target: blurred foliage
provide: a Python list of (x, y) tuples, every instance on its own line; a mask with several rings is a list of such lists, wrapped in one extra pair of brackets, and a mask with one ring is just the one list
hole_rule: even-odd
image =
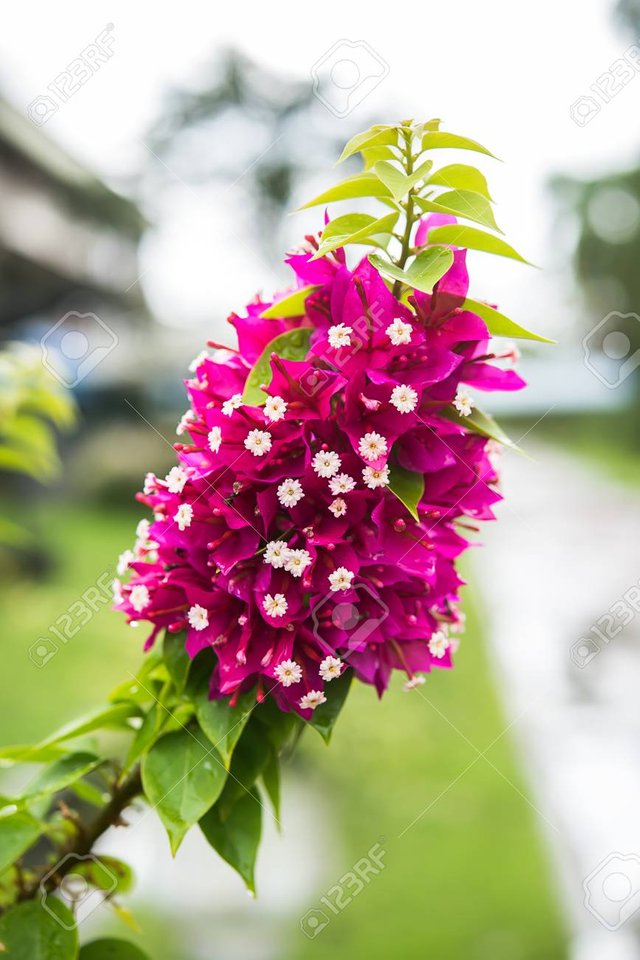
[(637, 35), (640, 33), (640, 0), (618, 0), (615, 9), (615, 16), (617, 20), (627, 28), (632, 34)]
[(303, 82), (276, 75), (235, 50), (230, 48), (215, 57), (215, 72), (208, 83), (198, 90), (175, 90), (168, 95), (163, 113), (151, 128), (149, 142), (161, 166), (168, 165), (170, 170), (188, 183), (202, 183), (212, 179), (226, 180), (230, 186), (240, 185), (246, 192), (248, 201), (258, 214), (263, 227), (254, 233), (257, 239), (264, 238), (265, 248), (272, 253), (274, 246), (272, 234), (290, 207), (294, 188), (300, 179), (320, 168), (328, 166), (352, 131), (348, 119), (337, 122), (312, 92), (311, 81)]
[[(42, 364), (40, 352), (37, 348), (17, 343), (8, 346), (0, 355), (0, 470), (26, 475), (43, 482), (51, 481), (59, 473), (60, 465), (56, 441), (56, 429), (69, 429), (75, 421), (75, 404), (70, 394), (54, 380)], [(22, 527), (5, 517), (0, 515), (0, 543), (12, 546), (22, 544), (27, 536)]]

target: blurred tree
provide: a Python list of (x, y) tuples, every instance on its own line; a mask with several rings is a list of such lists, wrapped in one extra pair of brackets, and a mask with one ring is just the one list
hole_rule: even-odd
[[(258, 65), (236, 50), (228, 49), (216, 56), (214, 76), (199, 90), (176, 90), (169, 94), (164, 111), (152, 127), (148, 141), (161, 172), (190, 184), (201, 184), (216, 178), (244, 188), (250, 205), (260, 217), (261, 228), (252, 234), (270, 256), (277, 247), (273, 237), (290, 207), (294, 190), (300, 180), (323, 168), (338, 155), (343, 144), (355, 132), (348, 120), (337, 120), (314, 95), (311, 83), (281, 77)], [(364, 125), (361, 115), (358, 119), (358, 130)]]
[[(591, 180), (579, 180), (566, 176), (556, 176), (550, 184), (560, 204), (562, 214), (574, 218), (576, 227), (573, 260), (576, 277), (585, 297), (591, 323), (604, 317), (613, 311), (630, 314), (640, 314), (640, 272), (637, 267), (640, 250), (640, 167), (624, 171), (612, 172)], [(640, 33), (640, 0), (619, 0), (614, 9), (615, 18), (637, 40)], [(640, 348), (640, 324), (634, 315), (617, 319), (617, 329), (629, 338), (629, 356)], [(601, 328), (600, 344), (610, 330), (605, 323)]]
[[(75, 421), (75, 404), (70, 394), (57, 383), (43, 366), (39, 349), (24, 344), (14, 343), (0, 353), (0, 470), (29, 476), (43, 482), (51, 481), (58, 474), (60, 466), (56, 442), (56, 429), (68, 429)], [(28, 542), (29, 536), (22, 524), (16, 523), (3, 513), (0, 517), (0, 546), (20, 547)]]

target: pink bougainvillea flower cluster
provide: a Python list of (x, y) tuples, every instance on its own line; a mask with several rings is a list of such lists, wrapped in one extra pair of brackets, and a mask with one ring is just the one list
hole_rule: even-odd
[[(453, 264), (429, 295), (416, 291), (401, 303), (366, 257), (351, 270), (341, 249), (313, 260), (315, 241), (307, 237), (307, 249), (288, 258), (298, 289), (312, 287), (300, 316), (276, 318), (272, 302), (257, 300), (229, 319), (237, 331), (239, 350), (215, 346), (192, 363), (193, 378), (185, 382), (192, 405), (179, 423), (178, 463), (163, 479), (149, 474), (139, 499), (151, 509), (154, 520), (140, 522), (136, 547), (121, 557), (121, 572), (130, 571), (129, 583), (116, 583), (117, 605), (132, 622), (147, 621), (152, 625), (149, 646), (161, 631), (183, 632), (189, 656), (211, 647), (217, 656), (209, 693), (216, 699), (255, 689), (257, 699), (272, 695), (282, 710), (294, 710), (307, 719), (328, 697), (328, 689), (346, 670), (383, 693), (393, 670), (403, 671), (408, 689), (420, 684), (433, 668), (450, 668), (460, 622), (458, 557), (469, 543), (463, 534), (478, 521), (492, 519), (498, 479), (492, 457), (496, 444), (473, 427), (477, 391), (518, 390), (524, 383), (511, 367), (512, 351), (497, 350), (481, 317), (463, 308), (468, 286), (465, 249), (454, 249)], [(269, 352), (269, 343), (291, 330), (299, 334), (296, 360)], [(247, 377), (267, 349), (262, 399), (246, 395)], [(455, 220), (437, 215), (421, 223), (415, 242), (425, 244), (430, 227)]]

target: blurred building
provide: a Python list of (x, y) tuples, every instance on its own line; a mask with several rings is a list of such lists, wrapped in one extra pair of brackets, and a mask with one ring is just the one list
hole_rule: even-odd
[[(127, 378), (127, 350), (113, 350), (111, 345), (124, 343), (150, 320), (140, 285), (137, 250), (146, 222), (135, 203), (113, 191), (51, 139), (39, 126), (0, 97), (0, 337), (4, 340), (50, 338), (50, 358), (59, 353), (63, 337), (67, 334), (67, 358), (52, 360), (66, 386), (88, 390)], [(96, 351), (114, 354), (107, 363), (95, 363)], [(79, 343), (86, 345), (85, 360), (77, 357)], [(90, 367), (96, 374), (87, 379), (82, 373)]]

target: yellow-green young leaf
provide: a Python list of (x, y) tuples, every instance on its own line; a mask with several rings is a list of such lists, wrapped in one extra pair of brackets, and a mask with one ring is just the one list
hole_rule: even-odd
[(418, 254), (407, 269), (410, 284), (416, 289), (426, 293), (431, 293), (434, 286), (450, 268), (453, 263), (453, 253), (449, 247), (443, 246), (430, 246)]
[(526, 329), (515, 322), (486, 303), (469, 298), (467, 298), (462, 305), (462, 309), (472, 312), (480, 316), (486, 323), (490, 333), (494, 336), (527, 339), (554, 344), (556, 341), (544, 337)]
[(261, 834), (262, 808), (258, 795), (254, 792), (245, 792), (224, 816), (217, 804), (200, 820), (200, 827), (209, 844), (239, 873), (251, 893), (255, 895), (255, 866)]
[(495, 440), (515, 451), (519, 451), (518, 447), (495, 420), (491, 416), (476, 408), (467, 416), (461, 416), (454, 408), (446, 408), (441, 413), (450, 419), (473, 432)]
[(260, 388), (263, 384), (268, 387), (272, 378), (271, 357), (274, 353), (283, 359), (294, 360), (302, 360), (307, 356), (312, 329), (300, 327), (283, 333), (277, 336), (268, 344), (248, 375), (243, 392), (243, 403), (250, 406), (262, 406), (266, 401), (268, 395)]
[(333, 729), (347, 697), (352, 679), (352, 670), (347, 668), (343, 670), (342, 675), (327, 685), (325, 693), (326, 701), (314, 710), (311, 718), (307, 723), (319, 732), (328, 745), (330, 741)]
[(427, 150), (440, 148), (453, 149), (464, 149), (481, 153), (497, 159), (487, 148), (472, 139), (465, 137), (442, 131), (436, 131), (432, 132), (427, 132), (422, 139), (422, 150)]
[(22, 903), (8, 911), (0, 920), (0, 943), (8, 960), (71, 960), (76, 960), (78, 953), (78, 934), (76, 921), (72, 913), (62, 901), (52, 896), (46, 897), (46, 905), (42, 903), (42, 897)]
[(428, 160), (423, 163), (411, 175), (406, 175), (400, 170), (388, 161), (382, 160), (375, 164), (373, 170), (376, 175), (389, 189), (394, 200), (398, 201), (408, 193), (411, 188), (426, 177), (432, 166), (432, 161)]
[(374, 125), (366, 131), (357, 134), (348, 141), (343, 150), (337, 162), (340, 163), (356, 153), (361, 152), (364, 148), (368, 148), (380, 146), (395, 146), (398, 142), (398, 131), (397, 127), (386, 125)]
[(471, 250), (476, 250), (514, 259), (526, 264), (528, 263), (516, 250), (502, 239), (487, 233), (477, 228), (459, 224), (453, 224), (433, 228), (429, 230), (428, 242), (433, 243), (443, 243), (461, 247)]
[(349, 244), (367, 244), (379, 245), (377, 238), (388, 237), (392, 231), (399, 214), (395, 212), (377, 219), (371, 216), (363, 214), (354, 214), (338, 218), (328, 223), (323, 232), (319, 249), (312, 259), (316, 259), (337, 248)]
[(396, 280), (405, 284), (411, 287), (411, 281), (407, 272), (386, 260), (378, 254), (370, 254), (368, 258), (370, 263), (384, 276), (390, 279)]
[(81, 948), (78, 960), (150, 960), (149, 955), (141, 951), (138, 946), (129, 941), (113, 938), (105, 938), (88, 943)]
[(17, 811), (7, 815), (0, 816), (0, 874), (21, 856), (38, 838), (42, 831), (42, 825), (26, 811)]
[(424, 493), (425, 483), (424, 474), (408, 470), (397, 463), (393, 463), (390, 467), (390, 474), (389, 489), (406, 508), (415, 520), (419, 522), (418, 505)]
[(308, 285), (297, 290), (285, 296), (264, 311), (260, 316), (265, 319), (277, 319), (303, 316), (305, 311), (305, 303), (308, 296), (316, 290), (319, 289), (319, 285)]
[(502, 233), (496, 222), (490, 202), (481, 194), (466, 190), (452, 190), (446, 191), (431, 199), (417, 198), (416, 203), (423, 212), (432, 212), (450, 214), (468, 219)]
[(81, 876), (95, 888), (106, 891), (110, 895), (129, 893), (134, 884), (133, 872), (130, 866), (119, 859), (111, 856), (93, 854), (87, 859), (74, 864), (73, 873)]
[(21, 794), (21, 799), (30, 799), (45, 794), (49, 795), (64, 789), (94, 769), (104, 761), (94, 754), (84, 751), (71, 753), (57, 760), (49, 767), (40, 772), (25, 788)]
[(205, 743), (203, 734), (184, 729), (162, 735), (142, 761), (142, 781), (145, 795), (152, 806), (156, 808), (169, 836), (172, 851), (174, 855), (187, 832), (217, 800), (224, 786), (227, 773), (219, 753), (209, 744)]
[(469, 190), (481, 194), (488, 200), (492, 200), (485, 176), (475, 167), (463, 164), (451, 164), (434, 171), (427, 180), (427, 185), (444, 186), (453, 189)]
[(374, 173), (368, 172), (355, 175), (346, 179), (325, 191), (304, 205), (299, 209), (303, 210), (319, 205), (349, 199), (368, 197), (387, 198), (392, 199), (392, 192)]
[(378, 161), (385, 160), (394, 160), (396, 156), (390, 146), (374, 146), (372, 147), (363, 149), (361, 152), (364, 166), (364, 171), (370, 170)]

